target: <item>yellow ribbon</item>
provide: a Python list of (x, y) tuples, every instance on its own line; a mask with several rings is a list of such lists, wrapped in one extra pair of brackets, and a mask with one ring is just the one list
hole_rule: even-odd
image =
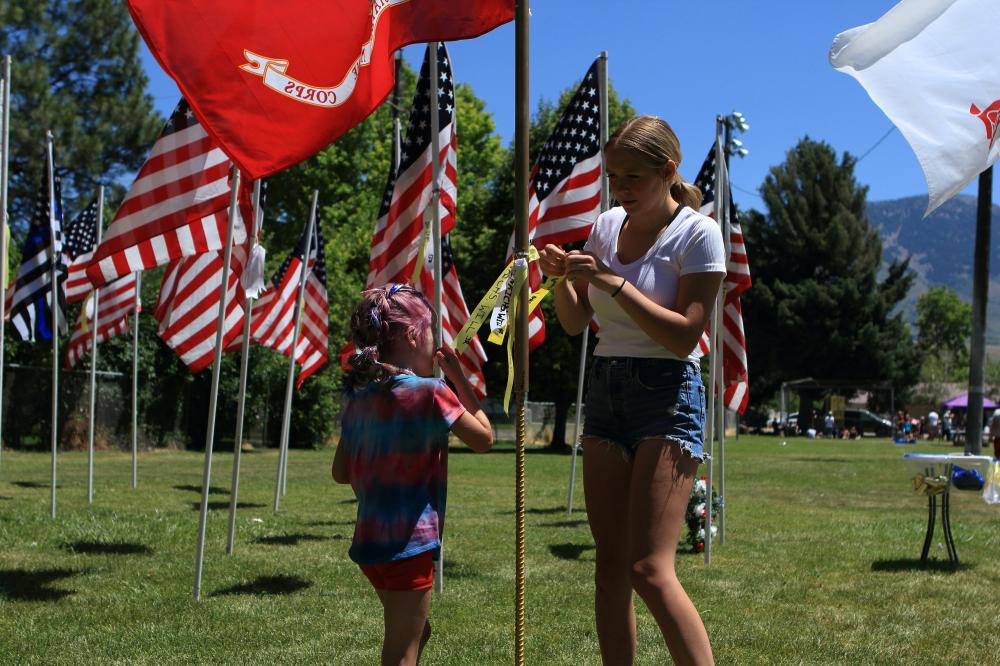
[(944, 493), (950, 483), (946, 476), (928, 476), (918, 473), (913, 478), (914, 491), (919, 495), (930, 496)]
[[(463, 353), (474, 338), (477, 332), (493, 311), (502, 293), (507, 297), (504, 305), (507, 312), (502, 321), (496, 328), (491, 328), (489, 341), (500, 346), (506, 337), (508, 372), (503, 406), (506, 414), (509, 410), (509, 404), (513, 381), (513, 331), (508, 337), (507, 332), (510, 322), (516, 319), (518, 299), (517, 297), (527, 277), (529, 264), (539, 258), (538, 250), (533, 246), (529, 246), (527, 259), (512, 259), (503, 270), (471, 313), (469, 317), (455, 338), (455, 351), (459, 354)], [(528, 305), (528, 315), (532, 312), (555, 286), (565, 278), (562, 277), (547, 277), (539, 289), (530, 295)]]
[(411, 278), (411, 285), (415, 286), (419, 285), (419, 279), (423, 264), (425, 260), (427, 247), (430, 240), (431, 230), (431, 225), (425, 212), (424, 219), (424, 227), (421, 236), (417, 258), (414, 267)]
[(79, 318), (80, 322), (80, 328), (81, 332), (87, 332), (87, 321), (90, 319), (87, 314), (88, 307), (92, 300), (94, 294), (93, 290), (88, 293), (86, 298), (82, 305)]

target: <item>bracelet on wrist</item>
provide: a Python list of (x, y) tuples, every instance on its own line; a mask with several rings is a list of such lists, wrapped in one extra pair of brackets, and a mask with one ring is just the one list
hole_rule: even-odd
[(623, 277), (622, 281), (619, 286), (615, 289), (615, 291), (610, 294), (611, 298), (615, 298), (618, 294), (623, 288), (627, 280)]

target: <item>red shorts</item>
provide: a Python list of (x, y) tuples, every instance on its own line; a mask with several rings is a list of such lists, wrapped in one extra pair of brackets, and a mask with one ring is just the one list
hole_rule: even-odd
[(412, 557), (379, 564), (363, 564), (359, 565), (362, 571), (369, 580), (375, 589), (390, 591), (417, 591), (429, 589), (433, 586), (434, 570), (433, 551), (428, 551)]

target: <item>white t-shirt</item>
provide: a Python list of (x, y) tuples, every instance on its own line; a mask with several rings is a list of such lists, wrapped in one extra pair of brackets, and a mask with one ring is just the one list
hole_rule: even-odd
[[(713, 220), (687, 207), (683, 207), (642, 258), (626, 264), (618, 260), (618, 238), (627, 214), (622, 207), (616, 207), (600, 215), (584, 248), (591, 252), (611, 270), (620, 275), (658, 305), (671, 309), (675, 308), (680, 277), (691, 273), (726, 272), (724, 243), (719, 225)], [(599, 341), (594, 352), (596, 356), (613, 356), (682, 359), (648, 337), (608, 294), (592, 286), (588, 289), (588, 297), (600, 324)], [(697, 361), (693, 353), (686, 360)]]
[(933, 427), (938, 425), (939, 417), (938, 413), (932, 410), (928, 413), (927, 418), (928, 425)]

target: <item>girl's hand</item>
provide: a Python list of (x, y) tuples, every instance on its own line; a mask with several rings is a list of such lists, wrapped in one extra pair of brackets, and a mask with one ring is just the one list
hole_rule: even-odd
[(561, 247), (551, 244), (549, 244), (539, 251), (539, 265), (544, 275), (548, 276), (559, 277), (565, 275), (566, 271), (566, 253)]
[(435, 352), (435, 359), (445, 376), (454, 384), (458, 385), (460, 381), (467, 381), (461, 366), (457, 355), (454, 349), (447, 345), (444, 345)]
[(566, 276), (569, 281), (580, 278), (588, 282), (597, 288), (609, 293), (613, 292), (621, 283), (621, 278), (613, 272), (591, 252), (573, 250), (566, 254)]

